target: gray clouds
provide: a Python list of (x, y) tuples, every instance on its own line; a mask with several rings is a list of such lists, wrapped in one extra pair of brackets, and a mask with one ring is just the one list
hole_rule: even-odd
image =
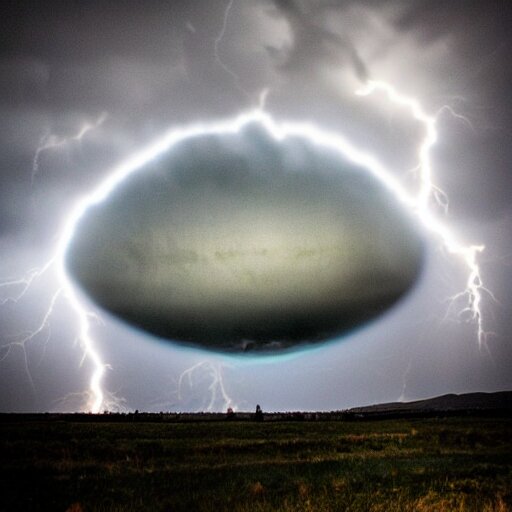
[(321, 5), (314, 5), (300, 4), (293, 0), (276, 0), (275, 3), (277, 7), (287, 20), (292, 30), (293, 42), (282, 65), (284, 69), (297, 72), (316, 61), (328, 60), (330, 65), (342, 67), (347, 64), (351, 67), (359, 80), (363, 82), (369, 78), (369, 73), (353, 42), (349, 39), (332, 32), (321, 25), (315, 23), (315, 19), (323, 11)]
[[(447, 103), (469, 119), (474, 128), (443, 111), (438, 120), (440, 138), (432, 153), (435, 179), (451, 198), (448, 222), (462, 240), (488, 246), (482, 257), (484, 280), (497, 294), (501, 307), (485, 303), (489, 329), (499, 334), (488, 342), (496, 364), (475, 348), (473, 324), (459, 324), (455, 308), (446, 322), (446, 297), (460, 291), (466, 277), (458, 264), (439, 257), (435, 239), (419, 285), (387, 315), (342, 343), (296, 358), (262, 367), (232, 367), (226, 385), (241, 400), (261, 403), (264, 408), (335, 408), (397, 398), (406, 383), (406, 396), (413, 398), (444, 392), (499, 389), (510, 386), (511, 349), (508, 340), (512, 302), (509, 257), (512, 252), (511, 198), (512, 122), (510, 103), (510, 2), (396, 0), (384, 1), (234, 1), (219, 51), (222, 61), (235, 73), (253, 101), (249, 102), (214, 58), (214, 42), (221, 29), (227, 1), (192, 0), (187, 2), (47, 2), (3, 2), (1, 7), (0, 54), (0, 279), (21, 275), (50, 256), (65, 219), (77, 199), (97, 185), (113, 167), (172, 127), (197, 121), (224, 118), (255, 105), (261, 89), (268, 87), (267, 109), (279, 120), (304, 120), (344, 135), (359, 148), (370, 151), (401, 179), (409, 180), (408, 171), (416, 166), (421, 127), (380, 97), (361, 99), (352, 94), (364, 76), (391, 81), (400, 90), (417, 96), (431, 114)], [(27, 384), (22, 352), (17, 349), (0, 363), (0, 410), (45, 410), (54, 407), (56, 398), (86, 386), (90, 367), (78, 367), (82, 351), (74, 343), (76, 332), (72, 314), (64, 303), (59, 303), (47, 344), (48, 330), (27, 347), (29, 366), (35, 380), (35, 393)], [(114, 366), (104, 385), (126, 397), (128, 406), (146, 410), (159, 392), (159, 402), (185, 408), (171, 397), (178, 374), (203, 356), (151, 343), (113, 321), (105, 327), (94, 326), (94, 335), (104, 360)], [(32, 296), (0, 310), (0, 340), (4, 344), (38, 325), (54, 285), (50, 275)], [(44, 137), (72, 138), (86, 122), (92, 122), (107, 111), (108, 119), (80, 141), (74, 140), (39, 154), (39, 172), (31, 185), (32, 165), (36, 149)]]

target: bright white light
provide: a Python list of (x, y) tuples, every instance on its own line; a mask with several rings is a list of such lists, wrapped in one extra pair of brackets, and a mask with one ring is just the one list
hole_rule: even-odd
[[(480, 347), (485, 344), (488, 333), (484, 330), (481, 307), (482, 303), (482, 294), (485, 292), (493, 297), (492, 293), (483, 286), (480, 270), (477, 260), (477, 255), (484, 250), (484, 245), (467, 245), (459, 241), (454, 232), (444, 223), (435, 216), (431, 208), (432, 201), (439, 201), (440, 196), (439, 189), (433, 184), (430, 156), (430, 151), (438, 137), (436, 126), (436, 118), (426, 114), (420, 104), (416, 99), (402, 95), (390, 85), (381, 81), (369, 81), (365, 86), (355, 93), (361, 96), (365, 96), (378, 91), (384, 92), (392, 103), (409, 110), (414, 119), (423, 124), (426, 133), (419, 150), (419, 175), (420, 187), (416, 196), (411, 196), (411, 206), (424, 226), (441, 239), (443, 244), (448, 251), (461, 259), (468, 271), (465, 289), (450, 299), (454, 301), (465, 297), (467, 304), (463, 311), (468, 313), (477, 326), (477, 334)], [(455, 116), (466, 121), (462, 116), (455, 114)], [(446, 202), (440, 206), (447, 206)], [(453, 113), (452, 109), (446, 107)]]
[[(448, 226), (434, 215), (431, 209), (431, 202), (439, 197), (439, 192), (433, 183), (430, 159), (430, 150), (438, 136), (434, 117), (426, 115), (417, 100), (403, 96), (387, 83), (372, 81), (356, 93), (362, 97), (382, 90), (392, 103), (409, 110), (412, 116), (425, 127), (426, 135), (419, 149), (419, 190), (415, 195), (408, 192), (401, 182), (372, 155), (358, 149), (339, 134), (327, 132), (310, 123), (279, 122), (261, 108), (241, 114), (227, 121), (197, 124), (183, 128), (171, 130), (147, 149), (134, 155), (111, 173), (97, 188), (77, 202), (66, 221), (58, 242), (54, 258), (42, 269), (45, 273), (51, 266), (56, 268), (59, 284), (59, 293), (65, 297), (77, 315), (79, 326), (79, 335), (86, 357), (92, 362), (94, 369), (90, 382), (91, 399), (86, 408), (97, 413), (102, 409), (104, 399), (102, 380), (106, 368), (90, 333), (90, 313), (86, 310), (65, 270), (65, 256), (79, 222), (91, 207), (107, 199), (113, 190), (131, 174), (140, 170), (149, 162), (184, 139), (203, 135), (236, 133), (249, 123), (259, 123), (277, 140), (295, 136), (305, 138), (318, 145), (337, 151), (345, 157), (368, 170), (394, 194), (396, 200), (412, 211), (426, 230), (439, 238), (448, 251), (459, 258), (468, 271), (466, 288), (453, 299), (467, 298), (467, 308), (476, 324), (479, 345), (485, 342), (486, 334), (483, 327), (481, 306), (483, 287), (477, 260), (477, 254), (483, 250), (483, 246), (462, 244)], [(180, 383), (186, 375), (190, 376), (195, 370), (208, 368), (212, 371), (212, 398), (218, 389), (226, 404), (232, 403), (218, 374), (201, 362), (180, 376)], [(22, 281), (25, 293), (34, 278), (42, 272), (28, 274), (28, 278)], [(48, 313), (52, 311), (56, 296), (55, 295)]]

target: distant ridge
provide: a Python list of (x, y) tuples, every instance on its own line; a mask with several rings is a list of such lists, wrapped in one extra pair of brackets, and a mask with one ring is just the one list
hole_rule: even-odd
[(355, 415), (362, 415), (366, 417), (373, 416), (379, 416), (396, 415), (401, 416), (446, 413), (500, 411), (512, 413), (512, 391), (489, 392), (479, 392), (463, 394), (448, 394), (427, 399), (419, 400), (408, 402), (392, 402), (348, 409), (347, 413)]

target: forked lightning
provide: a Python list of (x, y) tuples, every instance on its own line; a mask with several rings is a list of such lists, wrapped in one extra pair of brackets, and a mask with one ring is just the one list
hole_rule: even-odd
[[(460, 241), (450, 227), (434, 213), (433, 204), (443, 196), (433, 182), (430, 158), (430, 151), (437, 138), (436, 117), (427, 115), (417, 100), (400, 94), (389, 84), (377, 81), (370, 81), (356, 93), (362, 97), (379, 92), (384, 93), (392, 104), (407, 109), (412, 117), (425, 127), (425, 136), (418, 150), (418, 192), (412, 193), (380, 162), (368, 153), (358, 149), (339, 134), (327, 132), (310, 123), (278, 122), (264, 109), (262, 101), (260, 108), (240, 115), (227, 121), (197, 124), (169, 131), (147, 149), (131, 157), (116, 169), (93, 191), (78, 201), (66, 220), (53, 257), (41, 270), (30, 272), (25, 279), (7, 281), (0, 284), (0, 288), (21, 289), (21, 293), (12, 296), (12, 300), (20, 300), (37, 277), (46, 272), (54, 272), (58, 284), (43, 322), (35, 331), (18, 343), (25, 349), (24, 344), (44, 329), (59, 297), (65, 298), (75, 312), (78, 323), (78, 333), (84, 352), (94, 367), (89, 386), (90, 399), (84, 408), (95, 413), (101, 411), (104, 404), (104, 394), (102, 380), (106, 368), (90, 332), (90, 315), (65, 270), (65, 258), (69, 244), (81, 219), (90, 207), (107, 199), (112, 191), (131, 174), (143, 168), (145, 164), (164, 152), (169, 150), (178, 142), (186, 138), (209, 134), (236, 133), (248, 123), (256, 122), (264, 126), (277, 141), (292, 136), (304, 137), (316, 144), (336, 150), (350, 160), (365, 167), (393, 193), (396, 199), (412, 211), (426, 231), (437, 237), (448, 251), (458, 258), (467, 270), (466, 288), (452, 299), (466, 299), (465, 310), (469, 312), (477, 327), (478, 344), (484, 344), (487, 335), (484, 329), (481, 307), (484, 289), (477, 257), (484, 247), (480, 245), (466, 245)], [(183, 379), (199, 369), (212, 371), (212, 401), (219, 392), (225, 403), (231, 403), (217, 369), (204, 363), (199, 363), (180, 376), (180, 386)]]

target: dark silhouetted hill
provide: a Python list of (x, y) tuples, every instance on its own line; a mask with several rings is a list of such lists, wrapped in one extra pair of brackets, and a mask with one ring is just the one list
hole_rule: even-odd
[(394, 402), (362, 407), (352, 408), (345, 412), (352, 415), (361, 415), (368, 418), (375, 416), (419, 416), (424, 415), (429, 416), (443, 414), (458, 414), (491, 413), (495, 412), (506, 413), (512, 413), (512, 391), (503, 391), (501, 392), (486, 393), (481, 392), (462, 394), (449, 394), (427, 399), (408, 402)]

